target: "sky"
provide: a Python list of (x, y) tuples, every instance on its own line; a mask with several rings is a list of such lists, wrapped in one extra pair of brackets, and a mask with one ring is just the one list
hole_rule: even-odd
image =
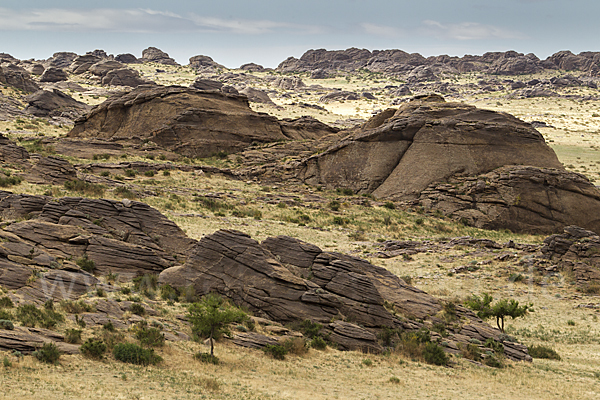
[(523, 53), (533, 53), (542, 59), (558, 51), (569, 50), (575, 53), (599, 50), (600, 25), (597, 21), (600, 10), (600, 0), (295, 0), (213, 0), (209, 1), (147, 0), (107, 0), (90, 2), (81, 0), (0, 0), (0, 52), (8, 53), (20, 59), (45, 59), (60, 51), (69, 51), (82, 54), (95, 49), (102, 49), (111, 54), (131, 53), (140, 58), (143, 49), (152, 46), (160, 48), (181, 64), (187, 64), (190, 57), (201, 54), (210, 56), (217, 62), (231, 68), (253, 61), (266, 67), (275, 67), (289, 56), (299, 57), (309, 49), (339, 50), (354, 47), (372, 50), (397, 49), (426, 56), (446, 54), (458, 56), (496, 51), (514, 50)]

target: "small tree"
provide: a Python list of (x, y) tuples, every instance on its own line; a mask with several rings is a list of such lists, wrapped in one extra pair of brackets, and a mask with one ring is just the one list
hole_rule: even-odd
[(194, 334), (200, 337), (208, 337), (210, 340), (210, 357), (214, 359), (214, 346), (213, 339), (217, 339), (223, 334), (229, 334), (228, 325), (235, 322), (240, 323), (249, 317), (241, 310), (230, 304), (219, 295), (211, 293), (203, 297), (201, 301), (191, 304), (188, 308), (188, 313), (189, 319), (192, 324), (192, 330)]
[(484, 293), (482, 297), (474, 295), (466, 301), (466, 306), (477, 312), (477, 316), (483, 319), (496, 318), (497, 326), (504, 333), (504, 318), (507, 317), (516, 318), (525, 316), (529, 311), (533, 312), (533, 305), (529, 304), (520, 306), (518, 301), (511, 299), (502, 299), (492, 306), (493, 297), (488, 293)]

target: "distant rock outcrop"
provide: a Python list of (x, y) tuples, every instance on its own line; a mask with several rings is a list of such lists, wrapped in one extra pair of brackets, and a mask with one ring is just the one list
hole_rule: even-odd
[(226, 69), (223, 65), (216, 63), (211, 57), (204, 55), (197, 55), (189, 58), (189, 66), (198, 70), (202, 70), (207, 68), (211, 70), (218, 69)]
[(115, 61), (118, 61), (125, 64), (137, 64), (142, 62), (136, 58), (134, 55), (129, 53), (124, 53), (126, 54), (120, 54), (115, 57)]
[(40, 82), (55, 82), (64, 81), (68, 80), (68, 75), (63, 69), (54, 67), (46, 68), (40, 78)]
[(70, 96), (56, 89), (52, 90), (53, 91), (40, 90), (26, 97), (28, 104), (26, 108), (26, 112), (39, 117), (52, 116), (65, 116), (68, 118), (73, 119), (88, 111), (90, 107), (84, 103), (77, 101)]
[(253, 63), (248, 63), (240, 66), (239, 69), (247, 71), (258, 72), (262, 72), (264, 69), (265, 68), (261, 65)]
[[(229, 95), (223, 93), (201, 91), (196, 88), (173, 87), (141, 87), (129, 92), (117, 94), (98, 106), (94, 107), (86, 117), (77, 121), (68, 137), (93, 138), (127, 141), (136, 140), (150, 140), (164, 148), (192, 157), (207, 157), (221, 151), (232, 153), (245, 149), (252, 142), (262, 143), (290, 139), (280, 122), (274, 117), (254, 112), (250, 108), (246, 97)], [(314, 138), (323, 133), (321, 129), (314, 131), (313, 124), (294, 131), (294, 139), (299, 135), (308, 135), (303, 138)]]
[(134, 70), (128, 68), (112, 69), (104, 75), (101, 81), (102, 85), (111, 86), (121, 86), (136, 87), (142, 85), (154, 85), (155, 83), (151, 81), (141, 78), (138, 72)]
[(58, 52), (54, 53), (52, 57), (45, 61), (45, 67), (66, 68), (71, 65), (71, 63), (79, 56), (75, 53), (69, 52)]
[(174, 59), (170, 58), (168, 54), (159, 49), (155, 47), (150, 47), (142, 51), (142, 58), (140, 59), (143, 63), (152, 62), (161, 64), (178, 66), (179, 65)]
[(15, 65), (9, 64), (10, 65), (0, 66), (0, 83), (22, 90), (25, 92), (30, 93), (40, 90), (39, 86), (32, 80), (28, 72), (21, 68)]

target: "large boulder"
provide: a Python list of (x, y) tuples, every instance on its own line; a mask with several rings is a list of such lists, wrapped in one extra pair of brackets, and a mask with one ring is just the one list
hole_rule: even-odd
[(26, 97), (28, 104), (26, 108), (26, 112), (39, 117), (54, 116), (64, 116), (73, 119), (89, 110), (89, 106), (74, 99), (70, 96), (57, 89), (52, 90), (53, 91), (40, 90)]
[(95, 108), (84, 118), (77, 121), (68, 137), (93, 138), (128, 141), (133, 140), (150, 140), (167, 149), (192, 157), (205, 157), (221, 151), (232, 153), (245, 149), (251, 142), (269, 142), (290, 139), (283, 131), (279, 121), (274, 117), (252, 111), (245, 97), (227, 95), (223, 93), (202, 91), (196, 88), (173, 87), (140, 87), (129, 92), (117, 94)]
[(545, 258), (554, 263), (558, 263), (563, 270), (570, 271), (576, 283), (583, 287), (584, 291), (588, 291), (592, 293), (596, 292), (600, 284), (600, 237), (597, 232), (590, 231), (577, 226), (569, 226), (564, 229), (563, 233), (550, 236), (544, 240), (544, 244), (541, 250)]
[(115, 61), (118, 61), (125, 64), (137, 64), (141, 63), (134, 55), (129, 53), (124, 53), (126, 54), (120, 54), (115, 57)]
[[(159, 276), (159, 282), (180, 288), (192, 286), (198, 295), (217, 292), (231, 299), (238, 305), (246, 307), (257, 316), (283, 323), (296, 323), (309, 320), (323, 324), (329, 339), (343, 349), (361, 350), (369, 352), (379, 352), (384, 349), (377, 341), (377, 334), (385, 328), (409, 330), (416, 330), (433, 323), (444, 323), (439, 314), (443, 309), (443, 303), (424, 292), (409, 285), (385, 269), (371, 264), (367, 261), (337, 253), (324, 252), (316, 246), (290, 237), (282, 236), (267, 239), (261, 244), (239, 231), (221, 230), (200, 240), (192, 251), (185, 265), (165, 269)], [(448, 348), (457, 348), (456, 342), (468, 343), (469, 338), (502, 340), (500, 331), (490, 327), (465, 308), (457, 305), (457, 323), (448, 325)], [(510, 359), (530, 359), (522, 349), (508, 352)]]
[(70, 66), (72, 63), (78, 56), (76, 53), (70, 52), (57, 52), (43, 64), (47, 67), (66, 68)]
[(585, 176), (560, 169), (554, 169), (525, 166), (505, 166), (480, 176), (453, 176), (445, 182), (435, 183), (421, 192), (418, 202), (428, 210), (437, 210), (461, 220), (465, 224), (487, 229), (509, 229), (513, 231), (537, 234), (548, 234), (561, 232), (564, 227), (575, 224), (600, 233), (600, 192)]
[(153, 85), (154, 83), (150, 81), (143, 79), (137, 71), (127, 68), (121, 68), (117, 69), (113, 69), (107, 72), (103, 77), (101, 81), (102, 85), (111, 86), (121, 86), (136, 87), (142, 85)]
[(43, 73), (40, 78), (40, 82), (55, 82), (64, 81), (68, 80), (68, 75), (63, 69), (55, 67), (48, 67)]
[(103, 77), (107, 75), (111, 71), (124, 68), (123, 64), (117, 61), (111, 60), (103, 60), (96, 63), (91, 66), (88, 71), (97, 76)]
[(211, 57), (203, 55), (197, 55), (189, 58), (189, 66), (196, 69), (207, 69), (205, 68), (214, 69), (226, 69), (223, 65), (216, 63)]
[(325, 152), (305, 161), (299, 172), (300, 177), (310, 184), (323, 184), (333, 188), (340, 187), (349, 188), (359, 193), (373, 193), (376, 197), (406, 200), (414, 199), (432, 183), (444, 180), (455, 174), (474, 175), (485, 173), (502, 166), (523, 164), (553, 168), (563, 168), (554, 152), (545, 144), (543, 136), (527, 123), (507, 114), (484, 110), (466, 104), (445, 102), (440, 96), (432, 95), (414, 100), (401, 106), (398, 110), (390, 109), (374, 117), (355, 133), (346, 137)]
[(88, 71), (91, 66), (101, 61), (101, 58), (95, 56), (90, 54), (89, 54), (79, 56), (73, 60), (72, 64), (69, 66), (69, 70), (74, 74), (81, 74)]
[(0, 66), (0, 83), (22, 90), (25, 92), (30, 93), (34, 92), (40, 89), (38, 85), (32, 80), (30, 74), (23, 69), (13, 64), (8, 64), (10, 65)]
[(144, 63), (152, 62), (167, 65), (172, 65), (177, 66), (179, 65), (174, 59), (170, 58), (168, 54), (155, 47), (150, 47), (142, 51), (142, 57), (140, 60)]

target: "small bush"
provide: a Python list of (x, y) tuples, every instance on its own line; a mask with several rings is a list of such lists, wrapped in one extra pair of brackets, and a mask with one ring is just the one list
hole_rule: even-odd
[(167, 284), (160, 286), (160, 298), (166, 301), (170, 300), (174, 301), (178, 299), (179, 295), (177, 290), (168, 284)]
[(131, 190), (124, 186), (119, 186), (114, 189), (113, 193), (117, 196), (121, 197), (122, 198), (126, 198), (132, 200), (137, 199), (137, 194)]
[(285, 356), (288, 352), (288, 351), (285, 347), (285, 346), (279, 344), (275, 345), (273, 345), (267, 344), (263, 349), (264, 352), (269, 355), (278, 360), (284, 360)]
[(84, 255), (76, 260), (76, 264), (83, 270), (90, 273), (95, 269), (95, 262), (92, 260), (88, 259), (87, 254), (84, 254)]
[(337, 188), (336, 191), (338, 193), (349, 196), (354, 195), (354, 191), (352, 189), (348, 188)]
[(0, 319), (0, 329), (9, 330), (14, 330), (14, 324), (9, 320), (4, 319)]
[(145, 274), (145, 275), (137, 277), (133, 279), (134, 289), (137, 291), (150, 289), (155, 290), (158, 288), (158, 275), (154, 274)]
[(339, 201), (335, 200), (331, 200), (333, 201), (329, 202), (328, 207), (333, 211), (339, 211), (340, 205), (341, 205)]
[(64, 183), (64, 186), (66, 190), (72, 191), (85, 194), (92, 196), (102, 196), (104, 193), (105, 186), (97, 184), (93, 184), (88, 182), (77, 180), (72, 180)]
[(100, 176), (107, 177), (111, 176), (110, 175), (110, 172), (108, 171), (102, 171), (100, 174)]
[(395, 204), (392, 202), (387, 202), (382, 206), (388, 209), (393, 210), (395, 209)]
[(362, 360), (362, 364), (368, 367), (372, 366), (373, 365), (373, 361), (371, 359), (367, 358)]
[(85, 356), (91, 358), (98, 359), (102, 359), (104, 354), (107, 350), (107, 346), (102, 340), (94, 339), (88, 339), (80, 348), (81, 353)]
[(42, 362), (52, 364), (57, 364), (60, 357), (60, 352), (58, 348), (55, 344), (50, 342), (51, 343), (46, 343), (39, 349), (33, 353), (36, 358)]
[(67, 329), (65, 336), (65, 342), (72, 344), (77, 344), (81, 343), (81, 338), (82, 330), (74, 329)]
[(18, 185), (22, 182), (22, 178), (18, 176), (10, 176), (6, 177), (0, 177), (0, 187), (8, 187)]
[(4, 320), (11, 321), (13, 320), (13, 315), (8, 311), (0, 309), (0, 320)]
[(31, 327), (41, 326), (41, 327), (49, 329), (55, 327), (60, 322), (64, 322), (64, 316), (50, 309), (46, 309), (42, 310), (38, 309), (32, 304), (26, 304), (20, 306), (17, 308), (16, 317), (24, 326)]
[(529, 355), (534, 358), (546, 359), (559, 360), (560, 362), (561, 358), (560, 355), (553, 349), (549, 347), (542, 345), (537, 346), (532, 346), (528, 348)]
[(3, 366), (4, 368), (8, 368), (12, 367), (12, 363), (11, 362), (8, 358), (8, 357), (5, 356), (3, 359)]
[(2, 297), (4, 298), (0, 298), (0, 308), (13, 308), (14, 306), (13, 302), (12, 301), (9, 297)]
[(132, 169), (127, 169), (124, 171), (124, 175), (127, 177), (135, 177), (137, 175), (137, 171), (136, 171)]
[(389, 382), (395, 384), (400, 384), (400, 382), (401, 382), (399, 378), (395, 377), (390, 377)]
[(132, 303), (129, 309), (129, 311), (130, 311), (134, 314), (141, 316), (145, 314), (145, 309), (141, 304), (137, 303)]
[(423, 357), (426, 362), (430, 364), (439, 365), (447, 365), (449, 361), (449, 357), (444, 351), (442, 347), (435, 343), (426, 343), (423, 353)]
[(283, 345), (287, 350), (287, 352), (296, 355), (300, 356), (305, 354), (309, 351), (306, 345), (306, 341), (302, 338), (297, 337), (295, 338), (291, 338), (286, 340)]
[(86, 303), (82, 300), (76, 301), (68, 300), (64, 300), (60, 302), (61, 308), (66, 312), (72, 314), (79, 314), (85, 312), (91, 312), (93, 309), (91, 305)]
[(151, 170), (149, 170), (144, 173), (144, 175), (147, 177), (151, 177), (155, 176), (155, 171)]
[(110, 321), (103, 325), (103, 330), (110, 332), (115, 332), (116, 330), (113, 323)]
[(208, 353), (199, 352), (194, 355), (194, 358), (201, 362), (206, 363), (211, 363), (216, 365), (219, 364), (219, 360), (216, 356), (212, 356)]
[(163, 175), (164, 176), (170, 176), (170, 171), (165, 169), (165, 171), (164, 169), (162, 173)]
[(310, 347), (315, 349), (318, 350), (323, 350), (327, 347), (327, 343), (322, 337), (318, 336), (317, 336), (310, 341)]
[(335, 216), (333, 219), (333, 224), (338, 225), (345, 225), (349, 223), (350, 221), (346, 218), (341, 217), (339, 216)]
[(323, 326), (319, 323), (315, 323), (309, 320), (303, 320), (298, 329), (307, 337), (312, 339), (313, 338), (318, 337), (320, 336), (320, 332)]
[(135, 344), (131, 343), (119, 343), (114, 346), (113, 353), (114, 357), (119, 361), (139, 365), (154, 365), (161, 362), (162, 358), (156, 354), (153, 349), (146, 349)]
[(164, 346), (165, 340), (164, 334), (160, 332), (160, 330), (156, 328), (152, 328), (142, 327), (137, 330), (135, 334), (136, 339), (140, 342), (141, 345), (148, 347), (160, 347)]

